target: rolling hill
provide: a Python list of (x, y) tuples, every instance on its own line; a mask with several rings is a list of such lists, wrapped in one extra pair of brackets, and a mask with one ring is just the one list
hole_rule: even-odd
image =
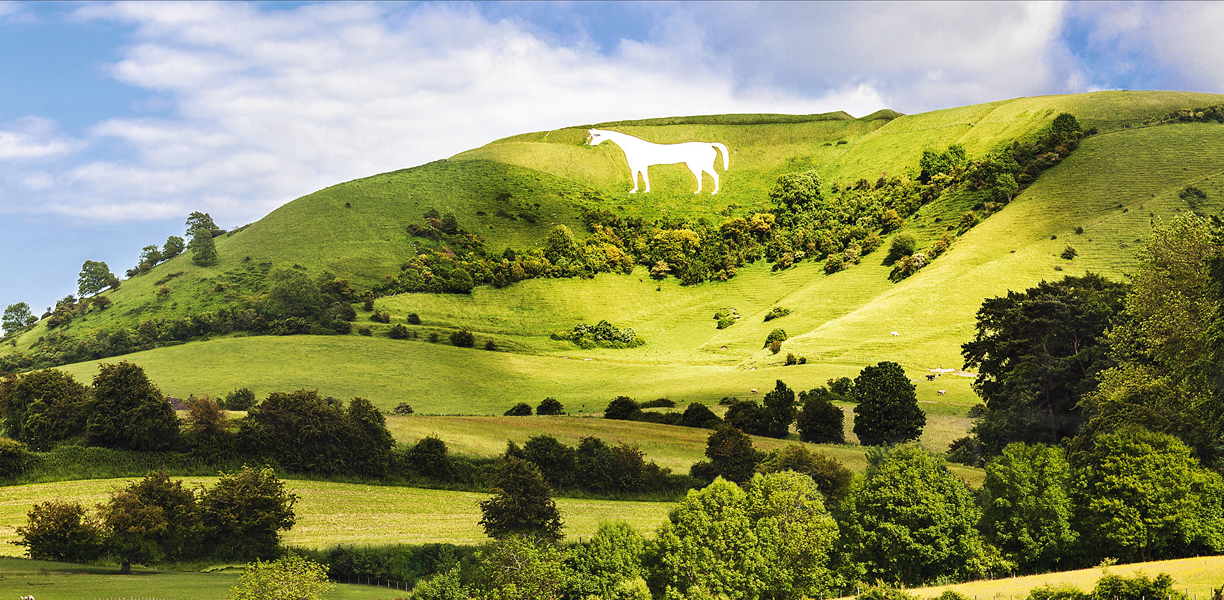
[[(732, 150), (721, 193), (692, 195), (693, 179), (683, 165), (653, 167), (651, 194), (627, 194), (628, 170), (617, 147), (584, 145), (586, 125), (514, 136), (426, 165), (338, 184), (289, 203), (249, 226), (216, 240), (220, 264), (199, 268), (183, 254), (121, 284), (109, 309), (92, 311), (61, 329), (77, 337), (154, 318), (175, 318), (221, 308), (263, 293), (263, 279), (270, 268), (297, 266), (313, 277), (326, 271), (349, 280), (358, 292), (377, 286), (425, 246), (406, 229), (430, 209), (455, 215), (460, 228), (480, 235), (490, 249), (539, 247), (558, 223), (585, 237), (583, 210), (604, 210), (626, 218), (706, 220), (711, 223), (768, 209), (768, 191), (779, 175), (815, 168), (826, 185), (897, 176), (915, 177), (922, 151), (960, 143), (972, 159), (1013, 142), (1036, 139), (1062, 111), (1099, 130), (1000, 210), (956, 239), (947, 253), (899, 284), (889, 280), (884, 245), (851, 268), (829, 275), (811, 260), (777, 271), (763, 260), (743, 267), (728, 281), (685, 286), (674, 278), (655, 282), (641, 265), (630, 274), (600, 274), (591, 279), (541, 278), (501, 287), (479, 286), (470, 294), (402, 294), (377, 299), (376, 309), (391, 314), (389, 325), (359, 321), (375, 335), (252, 337), (237, 332), (131, 354), (170, 395), (222, 394), (241, 385), (265, 392), (308, 386), (339, 397), (366, 396), (385, 409), (407, 401), (423, 413), (498, 414), (517, 400), (534, 404), (547, 395), (594, 412), (615, 395), (709, 402), (786, 380), (794, 389), (810, 388), (880, 360), (899, 361), (915, 376), (929, 368), (960, 366), (960, 345), (972, 334), (974, 314), (984, 298), (1087, 270), (1120, 279), (1133, 264), (1133, 250), (1153, 227), (1190, 208), (1177, 192), (1193, 184), (1208, 195), (1197, 210), (1215, 213), (1224, 205), (1224, 125), (1215, 124), (1143, 125), (1144, 121), (1181, 108), (1224, 103), (1224, 95), (1117, 91), (1079, 95), (1023, 98), (910, 115), (885, 111), (855, 120), (847, 115), (719, 115), (598, 124), (653, 141), (720, 140)], [(947, 194), (922, 206), (901, 228), (926, 247), (973, 205), (973, 199)], [(549, 338), (550, 333), (601, 320), (634, 329), (647, 343), (632, 349), (587, 349)], [(471, 330), (479, 344), (492, 339), (498, 352), (451, 347), (444, 339), (454, 329)], [(966, 379), (946, 374), (919, 395), (941, 389), (972, 403)], [(392, 341), (385, 336), (392, 325), (405, 324), (410, 313), (419, 314), (418, 339)], [(50, 333), (41, 323), (0, 353), (27, 351)], [(790, 333), (782, 354), (771, 355), (761, 343), (775, 326)], [(732, 327), (717, 330), (713, 312), (735, 306), (742, 318)], [(86, 380), (97, 368), (95, 360), (65, 367)], [(775, 305), (791, 308), (791, 315), (766, 323), (762, 317)], [(787, 351), (807, 358), (805, 365), (781, 367)], [(1069, 243), (1079, 251), (1074, 261), (1058, 256)], [(171, 289), (167, 299), (154, 294), (163, 284)], [(439, 332), (443, 344), (424, 341)]]

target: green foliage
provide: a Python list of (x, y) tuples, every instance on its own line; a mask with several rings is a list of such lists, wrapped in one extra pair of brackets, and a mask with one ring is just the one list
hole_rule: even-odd
[(854, 381), (853, 393), (858, 404), (855, 408), (854, 432), (863, 445), (874, 446), (892, 445), (916, 439), (920, 436), (926, 421), (926, 416), (918, 406), (914, 386), (909, 380), (901, 366), (896, 363), (885, 361), (873, 366), (866, 366)]
[(145, 562), (166, 559), (180, 559), (197, 554), (205, 533), (201, 511), (197, 497), (192, 490), (183, 488), (181, 481), (171, 482), (165, 469), (147, 474), (142, 480), (112, 492), (107, 502), (98, 506), (99, 515), (106, 538), (106, 547), (121, 559), (123, 572), (130, 572), (130, 562)]
[(237, 584), (231, 590), (227, 600), (320, 600), (335, 587), (328, 579), (326, 569), (321, 565), (291, 553), (272, 562), (257, 561), (247, 565)]
[(790, 309), (782, 307), (775, 307), (768, 313), (767, 313), (763, 320), (767, 322), (771, 320), (789, 315), (791, 313)]
[(827, 382), (827, 386), (829, 391), (843, 401), (854, 401), (853, 388), (853, 380), (848, 377), (842, 377), (838, 378), (830, 378)]
[(705, 454), (713, 468), (714, 473), (732, 482), (747, 482), (755, 471), (759, 459), (757, 451), (753, 447), (751, 439), (743, 432), (730, 425), (724, 425), (717, 428), (708, 436)]
[(796, 419), (795, 393), (780, 380), (776, 380), (775, 389), (765, 394), (763, 411), (764, 431), (766, 436), (776, 438), (784, 438), (788, 435), (790, 426)]
[(480, 502), (482, 516), (480, 523), (488, 536), (499, 539), (528, 536), (543, 540), (554, 541), (561, 538), (562, 521), (552, 496), (552, 491), (536, 466), (520, 458), (507, 456), (491, 478), (494, 497)]
[(237, 446), (237, 437), (232, 430), (233, 424), (217, 402), (209, 396), (191, 397), (186, 402), (188, 409), (188, 426), (184, 436), (193, 455), (204, 461), (218, 464), (233, 456)]
[(414, 414), (414, 410), (412, 406), (406, 403), (400, 402), (392, 411), (393, 414), (403, 416), (408, 416)]
[(0, 478), (12, 478), (24, 472), (30, 460), (30, 456), (26, 444), (9, 438), (0, 438)]
[(290, 472), (332, 474), (358, 474), (377, 477), (385, 473), (394, 441), (385, 426), (385, 417), (366, 400), (355, 397), (346, 411), (342, 401), (332, 398), (320, 397), (316, 390), (299, 390), (291, 393), (274, 392), (258, 405), (251, 408), (240, 432), (241, 441), (245, 451), (254, 455), (265, 455), (274, 458), (279, 465)]
[(30, 310), (29, 305), (24, 302), (20, 302), (7, 306), (0, 321), (0, 326), (3, 330), (4, 335), (10, 335), (27, 326), (33, 317)]
[(532, 412), (532, 407), (527, 402), (519, 402), (502, 414), (505, 416), (531, 416)]
[(908, 233), (900, 233), (892, 237), (890, 244), (889, 253), (887, 257), (888, 261), (895, 261), (907, 256), (912, 255), (916, 249), (917, 243), (913, 235)]
[(825, 387), (821, 387), (805, 392), (799, 392), (799, 401), (802, 407), (797, 417), (796, 427), (801, 441), (812, 443), (844, 443), (844, 412), (832, 403), (833, 400), (841, 400)]
[(571, 331), (553, 333), (550, 339), (559, 340), (568, 340), (585, 349), (593, 348), (598, 346), (612, 348), (633, 348), (641, 346), (646, 342), (638, 337), (632, 328), (618, 328), (612, 325), (605, 320), (601, 320), (593, 327), (582, 323), (576, 324)]
[(980, 376), (971, 385), (986, 402), (987, 414), (973, 429), (991, 452), (997, 452), (1010, 442), (1057, 444), (1077, 430), (1081, 420), (1077, 404), (1082, 396), (1094, 383), (1093, 376), (1109, 363), (1105, 332), (1121, 309), (1127, 286), (1090, 273), (1082, 277), (1069, 276), (1056, 283), (1043, 282), (1023, 292), (1009, 292), (1007, 296), (987, 299), (978, 312), (975, 338), (961, 347), (967, 368), (978, 368)]
[(849, 493), (838, 505), (842, 548), (863, 579), (916, 585), (937, 577), (949, 576), (963, 578), (986, 575), (996, 564), (976, 528), (981, 514), (967, 486), (944, 468), (941, 460), (913, 445), (903, 445), (884, 452), (876, 450), (863, 477), (855, 480)]
[(522, 449), (524, 458), (538, 468), (546, 483), (553, 489), (559, 489), (570, 485), (575, 474), (576, 454), (574, 449), (563, 444), (551, 435), (537, 435), (528, 439)]
[(642, 412), (638, 403), (630, 398), (623, 396), (619, 396), (610, 402), (604, 412), (604, 418), (616, 420), (634, 420)]
[(983, 509), (981, 531), (986, 539), (1000, 549), (1004, 557), (1024, 572), (1045, 572), (1068, 566), (1071, 562), (1078, 536), (1072, 527), (1072, 471), (1063, 449), (1039, 445), (1030, 446), (1018, 443), (1008, 445), (998, 457), (986, 466), (986, 479), (980, 491), (980, 504)]
[[(905, 592), (898, 588), (887, 585), (876, 585), (863, 590), (856, 596), (856, 600), (918, 600), (917, 596)], [(941, 596), (939, 600), (945, 600)]]
[(468, 330), (461, 329), (451, 333), (449, 337), (452, 344), (457, 347), (465, 347), (469, 348), (474, 346), (475, 342), (475, 336)]
[(1091, 600), (1091, 596), (1083, 592), (1078, 588), (1072, 585), (1064, 583), (1055, 585), (1047, 583), (1047, 584), (1033, 588), (1030, 592), (1026, 600)]
[(28, 514), (27, 525), (15, 528), (19, 539), (14, 543), (25, 547), (30, 559), (75, 562), (88, 562), (97, 558), (103, 550), (103, 533), (100, 526), (81, 503), (58, 500), (35, 504)]
[(816, 170), (809, 170), (803, 172), (780, 175), (769, 193), (769, 198), (777, 207), (780, 213), (800, 213), (810, 211), (821, 199), (820, 179)]
[(570, 551), (567, 561), (574, 575), (570, 582), (569, 596), (577, 598), (597, 597), (602, 598), (621, 598), (620, 591), (627, 583), (638, 580), (646, 575), (643, 565), (646, 549), (646, 539), (625, 522), (611, 522), (603, 521), (589, 542), (580, 542)]
[(188, 247), (191, 251), (193, 263), (199, 266), (211, 266), (217, 264), (219, 259), (211, 231), (204, 228), (196, 228), (189, 231), (190, 241)]
[(739, 400), (731, 402), (723, 418), (727, 424), (750, 435), (766, 435), (769, 424), (768, 416), (763, 407), (751, 400)]
[(938, 177), (942, 176), (950, 180), (954, 179), (964, 171), (968, 164), (967, 154), (963, 146), (959, 144), (950, 144), (944, 152), (939, 152), (929, 149), (924, 149), (919, 164), (921, 171), (919, 178), (923, 183), (927, 183), (934, 179), (938, 181)]
[(106, 263), (87, 260), (83, 264), (78, 279), (78, 293), (82, 298), (98, 293), (110, 285), (110, 282), (114, 277)]
[(458, 564), (447, 570), (436, 573), (418, 582), (412, 589), (412, 600), (469, 600), (470, 592), (463, 582), (461, 569)]
[(181, 254), (185, 249), (185, 244), (183, 238), (173, 235), (168, 237), (162, 247), (161, 256), (161, 260), (167, 260)]
[(689, 404), (682, 416), (682, 425), (687, 427), (711, 429), (715, 428), (722, 423), (722, 419), (720, 418), (704, 404), (695, 402)]
[(214, 548), (213, 553), (242, 559), (274, 556), (278, 550), (280, 533), (288, 530), (297, 522), (293, 507), (298, 498), (286, 490), (284, 484), (270, 467), (257, 469), (244, 466), (238, 473), (224, 473), (213, 487), (203, 491), (200, 500), (203, 525), (208, 533), (208, 543)]
[(1060, 256), (1064, 259), (1070, 260), (1075, 258), (1078, 254), (1077, 250), (1071, 245), (1067, 245), (1063, 251)]
[(309, 319), (317, 319), (321, 317), (324, 309), (324, 297), (318, 285), (303, 271), (290, 268), (279, 268), (271, 271), (268, 276), (268, 309), (271, 317), (281, 319), (295, 317)]
[(1154, 580), (1143, 573), (1137, 573), (1129, 578), (1114, 574), (1105, 573), (1097, 582), (1092, 593), (1092, 597), (1099, 598), (1108, 598), (1120, 600), (1143, 600), (1147, 598), (1174, 600), (1186, 600), (1186, 595), (1177, 589), (1172, 578), (1166, 573), (1158, 574)]
[(834, 502), (839, 500), (848, 493), (853, 477), (853, 472), (834, 458), (820, 452), (812, 452), (803, 446), (792, 444), (767, 454), (757, 469), (763, 473), (775, 473), (791, 471), (805, 475), (812, 479), (824, 497)]
[(0, 380), (0, 414), (5, 430), (13, 439), (26, 443), (36, 450), (45, 450), (60, 441), (80, 436), (85, 430), (85, 406), (88, 392), (86, 387), (78, 382), (68, 373), (54, 368), (20, 375), (9, 374)]
[(454, 475), (454, 469), (449, 457), (447, 446), (443, 440), (435, 434), (422, 439), (412, 446), (407, 455), (408, 462), (412, 469), (419, 474), (440, 481), (449, 481)]
[(573, 576), (565, 562), (565, 556), (561, 549), (550, 540), (536, 539), (526, 535), (508, 535), (502, 537), (475, 555), (478, 562), (477, 587), (484, 593), (477, 596), (489, 600), (558, 600), (562, 598)]
[(179, 438), (179, 421), (168, 402), (157, 387), (150, 381), (141, 367), (126, 361), (118, 363), (102, 363), (93, 381), (93, 393), (86, 403), (86, 436), (92, 445), (146, 451), (162, 450), (172, 447)]
[(248, 388), (243, 387), (231, 391), (226, 397), (223, 405), (227, 410), (238, 411), (245, 411), (250, 409), (255, 403), (256, 398), (254, 392)]
[(1131, 427), (1096, 436), (1091, 450), (1076, 459), (1082, 463), (1077, 482), (1078, 527), (1091, 553), (1129, 561), (1174, 558), (1220, 552), (1224, 547), (1224, 508), (1220, 505), (1224, 494), (1224, 482), (1218, 474), (1202, 468), (1187, 446), (1173, 436)]
[(780, 328), (776, 328), (770, 332), (765, 341), (764, 346), (769, 346), (775, 342), (781, 342), (788, 339), (786, 332)]
[(564, 414), (564, 407), (561, 402), (554, 398), (549, 397), (542, 400), (536, 409), (536, 415), (560, 415)]

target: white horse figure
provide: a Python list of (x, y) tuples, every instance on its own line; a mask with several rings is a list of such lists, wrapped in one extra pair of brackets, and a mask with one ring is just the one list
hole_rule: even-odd
[(716, 185), (712, 193), (717, 193), (719, 188), (719, 176), (715, 169), (715, 162), (718, 156), (716, 149), (722, 153), (725, 172), (729, 167), (729, 156), (727, 146), (718, 142), (691, 142), (675, 144), (655, 144), (627, 134), (607, 130), (589, 129), (587, 143), (591, 145), (597, 145), (605, 141), (611, 141), (617, 144), (625, 154), (633, 179), (633, 188), (629, 193), (636, 193), (638, 189), (638, 177), (640, 173), (645, 185), (645, 192), (650, 192), (650, 184), (648, 176), (648, 167), (652, 165), (684, 163), (697, 179), (697, 193), (701, 193), (703, 173), (710, 173)]

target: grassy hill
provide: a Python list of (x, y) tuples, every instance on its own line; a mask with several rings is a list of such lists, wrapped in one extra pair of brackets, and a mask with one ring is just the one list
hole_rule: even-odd
[[(1177, 195), (1191, 183), (1209, 195), (1198, 211), (1219, 212), (1224, 203), (1224, 126), (1213, 124), (1141, 126), (1142, 120), (1181, 108), (1224, 102), (1224, 96), (1168, 92), (1103, 92), (1083, 95), (1024, 98), (911, 115), (884, 112), (855, 120), (843, 115), (718, 115), (600, 124), (654, 141), (723, 140), (732, 150), (721, 193), (692, 195), (693, 178), (681, 164), (651, 168), (654, 193), (628, 195), (627, 168), (618, 148), (584, 145), (586, 126), (517, 135), (426, 165), (339, 184), (291, 202), (232, 236), (216, 238), (221, 263), (203, 269), (182, 255), (122, 284), (108, 310), (91, 312), (67, 327), (77, 335), (146, 318), (182, 316), (258, 295), (268, 268), (299, 265), (313, 276), (327, 269), (364, 290), (397, 271), (422, 243), (404, 229), (431, 208), (456, 214), (460, 226), (483, 236), (491, 249), (538, 245), (554, 224), (564, 224), (582, 236), (581, 210), (596, 207), (629, 217), (721, 220), (765, 207), (769, 188), (779, 174), (815, 168), (826, 183), (877, 179), (882, 173), (914, 175), (922, 150), (962, 143), (972, 158), (1013, 140), (1032, 139), (1063, 111), (1100, 130), (1012, 202), (958, 239), (947, 253), (909, 279), (893, 284), (881, 249), (858, 265), (830, 276), (810, 260), (778, 272), (762, 262), (743, 267), (732, 280), (682, 287), (675, 278), (656, 283), (641, 266), (630, 275), (601, 274), (592, 279), (534, 279), (501, 288), (478, 287), (470, 295), (408, 294), (378, 299), (376, 309), (391, 313), (391, 324), (371, 324), (375, 336), (243, 337), (237, 334), (129, 355), (171, 394), (220, 393), (245, 385), (259, 392), (307, 387), (340, 397), (365, 396), (387, 409), (404, 400), (427, 414), (499, 414), (513, 402), (556, 397), (577, 411), (597, 411), (614, 395), (706, 402), (771, 386), (776, 378), (802, 390), (883, 359), (902, 362), (914, 378), (934, 367), (960, 367), (959, 347), (972, 333), (973, 317), (983, 298), (1089, 270), (1120, 279), (1133, 263), (1133, 250), (1153, 227), (1190, 208)], [(585, 349), (548, 338), (549, 333), (602, 319), (637, 330), (647, 345), (629, 350)], [(968, 206), (944, 198), (926, 205), (901, 229), (918, 237), (920, 247), (938, 238)], [(498, 353), (423, 342), (432, 331), (445, 336), (459, 327), (475, 332), (478, 348), (491, 338)], [(966, 379), (947, 376), (919, 389), (920, 399), (934, 400), (937, 388), (971, 405)], [(415, 311), (422, 318), (417, 341), (388, 340), (386, 331)], [(792, 336), (776, 357), (762, 348), (764, 337), (777, 326)], [(42, 323), (1, 352), (21, 351), (48, 333)], [(711, 315), (733, 305), (744, 318), (720, 331)], [(775, 306), (789, 307), (793, 314), (766, 324), (762, 316)], [(807, 357), (808, 364), (781, 368), (786, 351)], [(68, 366), (79, 378), (89, 379), (95, 363)], [(1080, 252), (1073, 261), (1058, 257), (1068, 243)], [(168, 298), (158, 300), (153, 291), (161, 284), (172, 288)]]

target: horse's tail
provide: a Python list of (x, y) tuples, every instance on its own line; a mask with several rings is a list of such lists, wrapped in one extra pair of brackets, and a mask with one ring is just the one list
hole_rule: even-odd
[(724, 171), (729, 170), (729, 153), (727, 147), (723, 144), (719, 142), (711, 142), (711, 146), (712, 146), (720, 151), (722, 155), (724, 164)]

